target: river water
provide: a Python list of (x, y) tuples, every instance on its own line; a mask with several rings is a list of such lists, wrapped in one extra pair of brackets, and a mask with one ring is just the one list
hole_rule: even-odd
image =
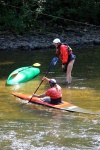
[[(78, 113), (74, 113), (57, 110), (34, 104), (27, 103), (24, 101), (19, 99), (12, 96), (12, 92), (18, 92), (22, 93), (33, 94), (36, 89), (41, 81), (42, 78), (45, 74), (51, 61), (54, 56), (54, 50), (34, 51), (21, 51), (0, 51), (0, 149), (3, 150), (65, 150), (100, 150), (100, 115), (94, 115)], [(75, 48), (74, 52), (77, 56), (72, 73), (73, 79), (72, 85), (70, 89), (63, 84), (66, 80), (65, 75), (61, 70), (61, 63), (59, 60), (55, 67), (51, 69), (50, 73), (48, 75), (49, 78), (55, 78), (62, 88), (64, 100), (85, 109), (100, 113), (100, 47), (86, 47), (84, 48)], [(20, 67), (29, 66), (37, 62), (41, 64), (40, 68), (41, 72), (37, 77), (30, 81), (21, 84), (10, 86), (6, 86), (6, 81), (9, 74), (14, 70)], [(37, 94), (43, 93), (49, 86), (45, 83), (43, 83), (38, 90)]]

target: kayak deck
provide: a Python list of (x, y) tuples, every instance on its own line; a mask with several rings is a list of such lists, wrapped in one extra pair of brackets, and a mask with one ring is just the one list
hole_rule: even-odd
[(40, 69), (32, 66), (28, 66), (26, 67), (22, 67), (15, 70), (9, 75), (7, 80), (6, 83), (8, 85), (12, 85), (22, 83), (28, 81), (32, 79), (40, 73)]
[[(31, 95), (27, 94), (16, 93), (12, 93), (13, 96), (20, 98), (20, 99), (29, 101), (32, 103), (36, 103), (37, 104), (42, 105), (53, 108), (66, 111), (73, 112), (83, 113), (90, 114), (98, 114), (94, 112), (92, 112), (92, 111), (81, 108), (70, 103), (64, 101), (60, 104), (56, 105), (54, 104), (50, 104), (41, 100), (40, 98), (34, 97), (32, 99), (31, 98)], [(31, 99), (31, 102), (30, 100)]]

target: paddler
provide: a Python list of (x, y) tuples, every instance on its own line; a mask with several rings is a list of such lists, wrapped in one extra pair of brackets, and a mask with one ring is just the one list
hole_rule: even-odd
[(56, 51), (57, 57), (61, 59), (62, 63), (62, 69), (66, 74), (66, 81), (68, 86), (71, 84), (72, 80), (71, 71), (72, 73), (73, 65), (75, 61), (76, 56), (73, 54), (72, 50), (69, 46), (69, 45), (62, 43), (61, 43), (60, 39), (57, 38), (53, 40), (53, 44), (55, 45), (56, 49)]
[(45, 93), (39, 95), (35, 94), (34, 95), (34, 96), (42, 99), (42, 100), (51, 104), (58, 104), (62, 103), (62, 90), (60, 86), (58, 85), (55, 79), (50, 79), (46, 77), (42, 77), (44, 78), (41, 80), (47, 81), (49, 83), (50, 87)]

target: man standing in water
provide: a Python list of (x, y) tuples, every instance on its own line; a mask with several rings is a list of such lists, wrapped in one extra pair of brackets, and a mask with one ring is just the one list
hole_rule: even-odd
[(60, 39), (57, 38), (53, 40), (53, 44), (55, 45), (56, 49), (56, 53), (61, 60), (62, 62), (62, 69), (65, 73), (66, 71), (67, 81), (67, 85), (69, 86), (71, 84), (72, 80), (71, 72), (72, 72), (73, 65), (75, 61), (76, 56), (74, 55), (71, 48), (66, 44), (61, 43)]

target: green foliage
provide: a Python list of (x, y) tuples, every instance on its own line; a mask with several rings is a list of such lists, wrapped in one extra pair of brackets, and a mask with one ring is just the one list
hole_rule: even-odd
[(18, 0), (10, 1), (12, 0), (8, 0), (6, 1), (2, 1), (4, 2), (0, 4), (1, 7), (0, 12), (0, 30), (9, 30), (15, 34), (22, 34), (27, 31), (31, 29), (32, 27), (33, 29), (34, 23), (36, 27), (36, 13), (35, 9), (36, 10), (38, 6), (37, 4), (37, 0), (33, 1), (28, 1), (28, 0), (24, 2), (25, 1)]
[(53, 24), (54, 26), (61, 25), (61, 26), (69, 24), (71, 19), (72, 20), (74, 21), (71, 23), (75, 23), (74, 22), (75, 21), (92, 24), (99, 25), (100, 23), (100, 4), (99, 0), (54, 0), (9, 0), (4, 0), (0, 1), (0, 30), (9, 30), (14, 33), (17, 34), (22, 34), (30, 30), (34, 30), (38, 28), (41, 28), (41, 26), (40, 22), (48, 22), (52, 25)]
[[(45, 9), (44, 13), (49, 14), (50, 14), (51, 11), (52, 13), (52, 15), (58, 17), (63, 17), (63, 18), (72, 20), (80, 22), (81, 20), (84, 24), (86, 22), (92, 24), (99, 25), (100, 23), (100, 4), (99, 0), (98, 1), (96, 0), (62, 0), (64, 1), (60, 0), (52, 0), (54, 1), (47, 0), (46, 2)], [(67, 21), (66, 22), (67, 24)]]

